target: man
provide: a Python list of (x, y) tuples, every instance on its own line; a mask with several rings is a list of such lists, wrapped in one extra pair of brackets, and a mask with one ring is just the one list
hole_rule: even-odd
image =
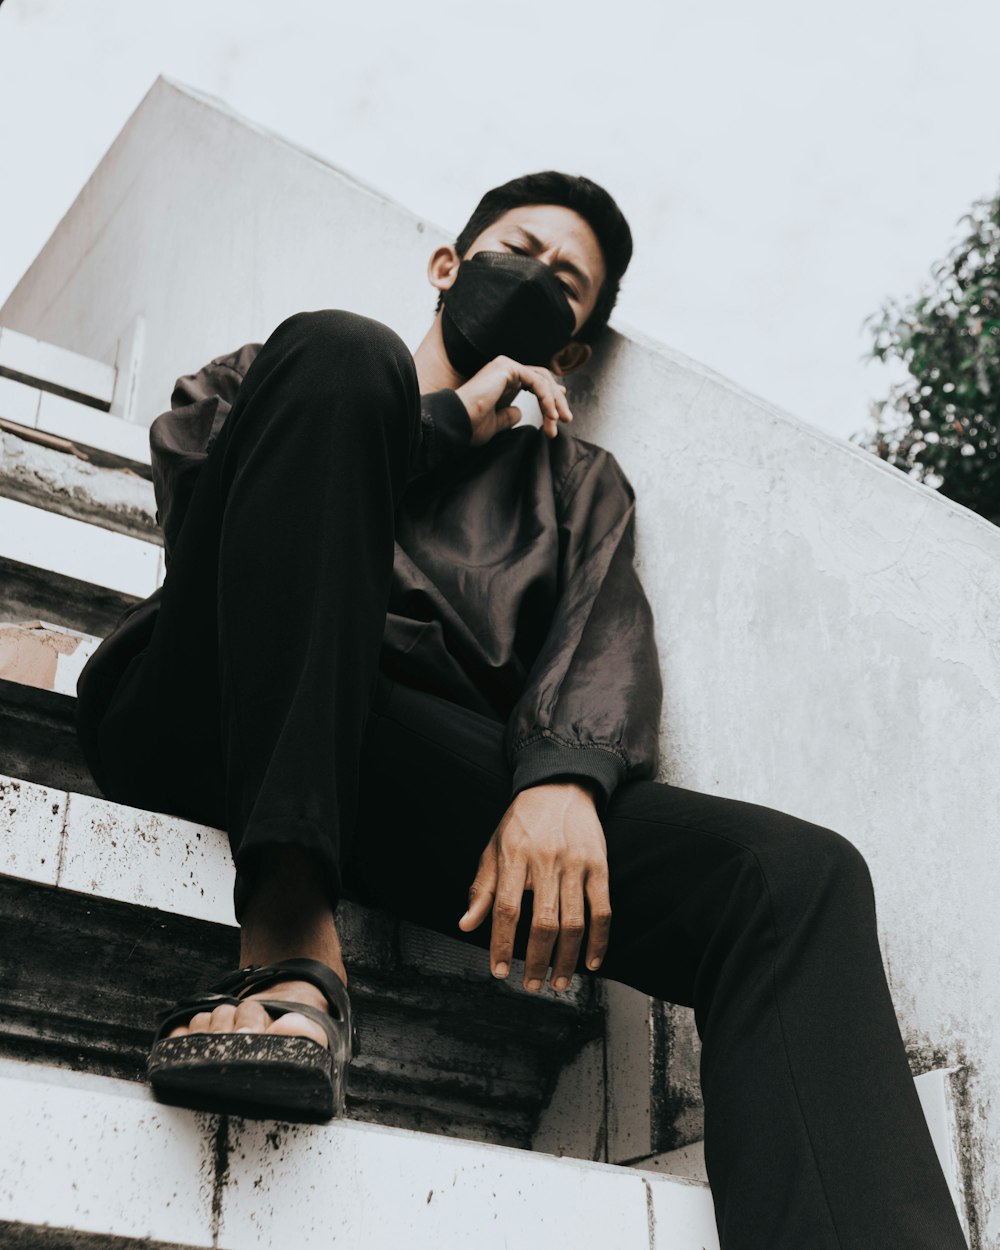
[[(280, 324), (263, 346), (248, 345), (178, 382), (171, 408), (151, 425), (154, 479), (169, 563), (163, 589), (127, 616), (91, 659), (79, 682), (80, 736), (99, 785), (112, 798), (226, 827), (234, 850), (243, 969), (164, 1017), (149, 1065), (159, 1095), (189, 1105), (318, 1119), (340, 1111), (354, 1028), (333, 912), (343, 893), (486, 948), (496, 977), (523, 958), (528, 989), (595, 972), (694, 1009), (702, 1045), (706, 1159), (723, 1250), (957, 1250), (965, 1244), (914, 1088), (881, 963), (870, 874), (861, 855), (843, 836), (774, 810), (655, 781), (662, 690), (650, 608), (633, 567), (634, 492), (612, 455), (573, 435), (563, 376), (585, 365), (599, 342), (632, 252), (630, 230), (611, 196), (590, 181), (548, 171), (488, 191), (454, 246), (435, 249), (427, 272), (440, 297), (434, 323), (413, 355), (388, 327), (344, 311), (301, 313)], [(543, 427), (517, 429), (519, 390), (538, 397)]]

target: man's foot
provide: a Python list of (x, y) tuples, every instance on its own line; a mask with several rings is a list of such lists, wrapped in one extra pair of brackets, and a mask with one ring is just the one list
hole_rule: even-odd
[[(154, 1094), (160, 1101), (201, 1111), (319, 1123), (346, 1112), (346, 1073), (358, 1045), (351, 1006), (344, 982), (342, 960), (329, 955), (325, 961), (292, 949), (296, 952), (265, 962), (242, 951), (240, 968), (163, 1012), (148, 1057), (147, 1072)], [(274, 1005), (268, 1009), (262, 1003), (274, 996)], [(268, 977), (285, 978), (267, 986)]]
[[(256, 999), (271, 999), (300, 1003), (329, 1011), (329, 1006), (324, 995), (316, 986), (304, 981), (279, 982), (266, 989), (244, 997), (238, 1007), (224, 1003), (210, 1012), (201, 1012), (192, 1017), (188, 1025), (178, 1026), (169, 1033), (170, 1038), (185, 1036), (191, 1033), (207, 1032), (222, 1033), (244, 1032), (265, 1033), (273, 1035), (306, 1037), (326, 1047), (329, 1043), (326, 1034), (320, 1025), (303, 1014), (291, 1012), (274, 1019)], [(347, 974), (341, 963), (333, 969), (347, 985)]]
[[(330, 904), (324, 889), (322, 865), (315, 856), (301, 846), (281, 844), (262, 848), (255, 860), (255, 888), (251, 889), (242, 920), (240, 967), (269, 965), (290, 958), (312, 958), (332, 969), (347, 986), (347, 974)], [(257, 1000), (268, 999), (304, 1004), (329, 1013), (329, 1004), (321, 989), (309, 982), (291, 979), (243, 996), (238, 1007), (228, 1003), (199, 1013), (167, 1034), (170, 1039), (196, 1033), (227, 1033), (244, 1032), (309, 1038), (328, 1048), (328, 1038), (321, 1025), (302, 1014), (291, 1012), (274, 1019)]]

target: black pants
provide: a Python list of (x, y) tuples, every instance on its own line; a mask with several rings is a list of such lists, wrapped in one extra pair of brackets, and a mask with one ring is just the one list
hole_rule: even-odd
[[(110, 798), (229, 829), (237, 867), (237, 915), (243, 907), (257, 848), (281, 842), (303, 843), (321, 857), (334, 905), (342, 893), (488, 949), (489, 922), (470, 935), (457, 929), (480, 854), (510, 802), (500, 723), (388, 680), (377, 669), (393, 559), (393, 520), (417, 434), (420, 400), (412, 356), (396, 335), (381, 324), (349, 313), (330, 311), (293, 316), (274, 331), (248, 373), (230, 415), (202, 470), (164, 584), (162, 606), (150, 643), (126, 670), (94, 736)], [(962, 1250), (965, 1241), (918, 1101), (881, 962), (871, 878), (861, 853), (841, 835), (773, 809), (649, 781), (621, 785), (605, 814), (612, 912), (610, 944), (600, 973), (580, 967), (693, 1009), (701, 1039), (706, 1156), (723, 1250)], [(526, 893), (514, 952), (523, 959), (532, 911)], [(81, 684), (81, 724), (86, 725), (86, 681)]]

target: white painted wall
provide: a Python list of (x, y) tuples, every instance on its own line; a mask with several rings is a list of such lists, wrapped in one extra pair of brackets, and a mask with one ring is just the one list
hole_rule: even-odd
[[(767, 804), (838, 830), (862, 848), (875, 876), (882, 944), (903, 1032), (916, 1060), (967, 1064), (971, 1140), (982, 1172), (976, 1197), (984, 1246), (1000, 1238), (1000, 1121), (991, 1105), (1000, 1093), (1000, 988), (996, 916), (1000, 883), (1000, 781), (993, 763), (1000, 721), (1000, 531), (838, 439), (822, 434), (667, 347), (644, 339), (618, 337), (600, 368), (574, 388), (575, 432), (613, 449), (638, 492), (641, 573), (654, 606), (665, 683), (664, 778), (677, 784)], [(165, 404), (174, 375), (269, 329), (298, 308), (341, 303), (386, 320), (414, 345), (434, 307), (423, 277), (425, 258), (441, 233), (342, 174), (185, 91), (160, 82), (154, 89), (0, 315), (0, 323), (109, 361), (117, 338), (139, 312), (148, 319), (139, 411), (147, 420)]]

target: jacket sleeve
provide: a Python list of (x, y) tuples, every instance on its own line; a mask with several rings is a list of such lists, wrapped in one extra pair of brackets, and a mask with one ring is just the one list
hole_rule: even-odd
[(445, 389), (421, 395), (420, 441), (411, 457), (408, 482), (460, 457), (471, 446), (472, 424), (464, 404), (453, 389)]
[(234, 352), (216, 358), (197, 372), (177, 379), (171, 397), (171, 408), (154, 419), (150, 427), (150, 447), (153, 483), (157, 506), (156, 518), (164, 533), (166, 563), (170, 559), (200, 468), (231, 409), (245, 374), (260, 348), (260, 344), (248, 344)]
[(560, 778), (590, 782), (601, 817), (621, 781), (655, 777), (658, 766), (659, 725), (662, 705), (662, 681), (654, 635), (652, 610), (634, 567), (635, 510), (633, 489), (611, 453), (594, 447), (593, 453), (569, 474), (564, 500), (557, 497), (560, 549), (559, 599), (548, 634), (505, 729), (505, 748), (513, 773), (512, 797), (527, 787)]

